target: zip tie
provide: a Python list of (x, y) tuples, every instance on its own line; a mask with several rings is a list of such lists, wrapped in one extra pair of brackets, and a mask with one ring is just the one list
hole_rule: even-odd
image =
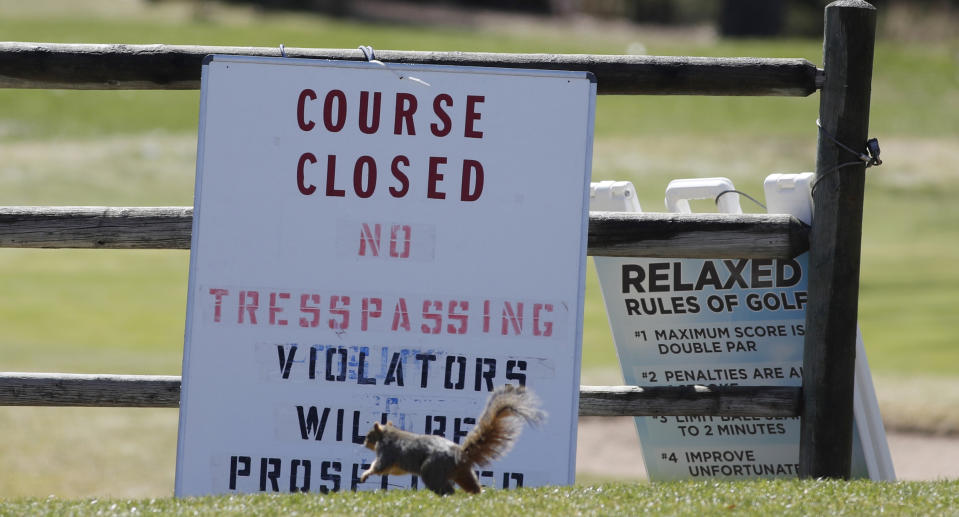
[(715, 198), (715, 204), (719, 205), (719, 201), (722, 196), (729, 193), (735, 193), (743, 196), (752, 201), (758, 205), (765, 210), (767, 209), (766, 205), (760, 202), (755, 198), (748, 194), (742, 191), (734, 189), (728, 189), (720, 192)]
[(372, 46), (359, 45), (361, 46), (357, 47), (362, 51), (368, 62), (372, 62), (380, 64), (385, 66), (385, 64), (380, 61), (376, 60), (374, 50)]
[(821, 133), (843, 149), (855, 155), (866, 164), (867, 168), (874, 165), (878, 166), (882, 164), (880, 157), (880, 151), (878, 139), (873, 138), (866, 141), (866, 152), (858, 152), (839, 141), (823, 128), (819, 119), (817, 119), (816, 124), (819, 128)]
[(401, 80), (406, 79), (423, 85), (428, 87), (432, 85), (423, 80), (412, 76), (405, 76), (389, 67), (386, 63), (376, 59), (374, 50), (372, 46), (361, 45), (357, 48), (362, 51), (367, 61), (368, 62), (377, 64), (383, 67), (395, 75)]

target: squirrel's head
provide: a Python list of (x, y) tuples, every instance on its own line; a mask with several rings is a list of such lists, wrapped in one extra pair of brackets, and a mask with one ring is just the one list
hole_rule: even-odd
[(377, 422), (373, 427), (367, 434), (364, 441), (364, 446), (371, 450), (375, 450), (375, 446), (382, 438), (384, 434), (384, 426)]

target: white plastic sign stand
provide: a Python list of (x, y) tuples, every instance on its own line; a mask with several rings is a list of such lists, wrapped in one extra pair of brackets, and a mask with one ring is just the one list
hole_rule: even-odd
[(175, 492), (179, 496), (242, 492), (315, 492), (420, 487), (414, 476), (374, 476), (360, 485), (358, 478), (375, 457), (361, 442), (374, 423), (388, 421), (413, 432), (438, 434), (458, 442), (472, 429), (491, 389), (502, 384), (526, 385), (538, 395), (550, 419), (546, 428), (525, 428), (517, 445), (505, 458), (478, 472), (482, 485), (500, 488), (572, 483), (574, 472), (589, 178), (596, 83), (588, 73), (421, 66), (359, 62), (213, 56), (203, 66), (197, 173)]
[[(635, 385), (768, 385), (801, 386), (803, 337), (805, 318), (807, 253), (790, 260), (629, 259), (594, 257), (614, 338), (626, 382)], [(636, 421), (648, 474), (651, 480), (719, 478), (793, 477), (798, 474), (799, 418), (683, 417), (638, 417)], [(853, 461), (853, 476), (893, 481), (894, 474), (864, 352), (858, 342)], [(723, 213), (742, 213), (732, 182), (723, 177), (672, 181), (666, 191), (667, 210), (690, 213), (689, 199), (715, 199), (720, 193), (718, 208)], [(789, 213), (809, 224), (811, 216), (809, 175), (771, 175), (764, 185), (770, 213)], [(591, 209), (607, 211), (642, 211), (630, 182), (600, 182), (591, 185)]]

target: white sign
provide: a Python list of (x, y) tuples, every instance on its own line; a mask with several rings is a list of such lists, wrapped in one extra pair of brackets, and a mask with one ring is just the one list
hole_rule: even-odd
[(571, 483), (574, 473), (589, 172), (591, 160), (595, 83), (587, 73), (535, 71), (215, 56), (203, 66), (198, 160), (176, 482), (177, 496), (238, 492), (287, 491), (321, 492), (421, 486), (412, 476), (374, 476), (361, 485), (358, 478), (374, 459), (361, 440), (374, 423), (388, 420), (409, 431), (439, 434), (458, 442), (472, 429), (490, 391), (502, 383), (524, 384), (538, 395), (549, 418), (546, 428), (525, 428), (517, 445), (505, 458), (479, 473), (480, 483), (493, 488)]
[[(808, 258), (806, 253), (789, 260), (759, 259), (665, 259), (594, 257), (626, 383), (637, 385), (742, 385), (801, 386)], [(719, 478), (792, 477), (798, 476), (800, 418), (672, 416), (668, 417), (638, 417), (636, 421), (648, 474), (652, 480)], [(854, 477), (892, 480), (894, 475), (861, 342), (857, 356), (856, 421), (852, 462)], [(667, 209), (689, 213), (689, 199), (716, 198), (722, 191), (720, 212), (742, 213), (732, 183), (723, 177), (672, 181), (666, 195)], [(791, 175), (775, 175), (766, 183), (767, 201), (774, 213), (791, 213), (808, 223), (811, 206), (808, 176), (800, 186)], [(631, 184), (624, 182), (603, 182), (592, 186), (592, 210), (641, 211)]]

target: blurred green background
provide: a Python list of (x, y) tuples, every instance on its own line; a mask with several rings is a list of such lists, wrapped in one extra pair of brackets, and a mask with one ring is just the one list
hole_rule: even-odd
[[(959, 174), (954, 157), (959, 131), (959, 40), (951, 7), (930, 10), (928, 3), (885, 2), (875, 56), (870, 134), (881, 138), (883, 165), (867, 172), (859, 317), (884, 416), (889, 428), (959, 434), (959, 365), (957, 293), (959, 289)], [(724, 39), (703, 20), (666, 27), (581, 15), (553, 19), (527, 13), (441, 11), (443, 24), (420, 22), (380, 9), (377, 20), (205, 2), (0, 0), (0, 40), (84, 43), (139, 43), (354, 48), (361, 44), (380, 49), (728, 56), (803, 57), (821, 66), (822, 38), (797, 35), (774, 39)], [(185, 251), (113, 251), (0, 249), (0, 371), (180, 374), (189, 253)], [(199, 91), (142, 91), (0, 90), (0, 205), (192, 205)], [(665, 185), (674, 178), (727, 176), (742, 190), (761, 198), (763, 178), (772, 172), (801, 172), (814, 170), (818, 94), (807, 98), (599, 97), (597, 106), (593, 179), (631, 180), (646, 211), (661, 211)], [(171, 493), (176, 434), (176, 410), (25, 408), (0, 408), (0, 497), (23, 495), (167, 495)], [(583, 384), (622, 383), (594, 273), (588, 272), (583, 355)]]

